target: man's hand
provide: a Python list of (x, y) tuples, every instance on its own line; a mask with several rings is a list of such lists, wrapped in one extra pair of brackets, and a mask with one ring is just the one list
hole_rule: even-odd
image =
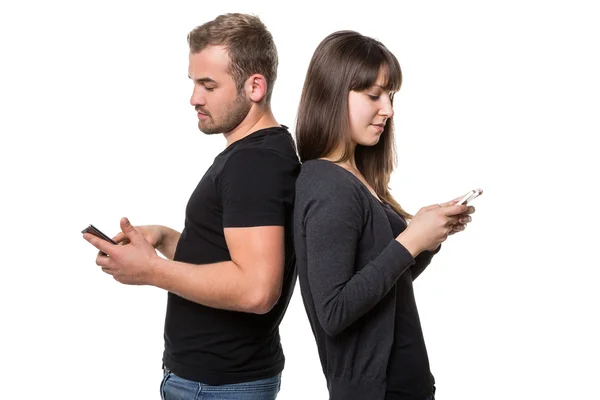
[[(165, 226), (159, 225), (148, 225), (146, 226), (138, 226), (134, 227), (152, 246), (170, 260), (173, 260), (181, 233)], [(130, 241), (123, 231), (112, 239), (116, 242), (120, 244), (126, 245), (130, 244)]]
[[(156, 249), (160, 246), (162, 242), (163, 234), (162, 226), (158, 225), (148, 225), (144, 226), (137, 226), (133, 228), (137, 231)], [(119, 232), (113, 239), (116, 243), (124, 245), (129, 244), (130, 240), (124, 232)]]
[(145, 285), (152, 284), (153, 274), (155, 262), (160, 259), (151, 243), (145, 238), (143, 234), (135, 229), (131, 224), (127, 218), (122, 218), (120, 222), (122, 233), (125, 237), (122, 239), (128, 241), (129, 245), (114, 245), (104, 240), (87, 233), (82, 236), (100, 251), (96, 259), (96, 264), (102, 267), (103, 271), (113, 276), (116, 281), (126, 284)]

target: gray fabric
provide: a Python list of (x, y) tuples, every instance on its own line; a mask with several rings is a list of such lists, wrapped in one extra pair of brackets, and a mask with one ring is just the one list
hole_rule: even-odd
[(301, 292), (310, 323), (317, 342), (322, 366), (327, 379), (331, 399), (384, 399), (386, 387), (386, 370), (393, 342), (396, 300), (395, 290), (391, 290), (398, 279), (415, 261), (411, 255), (394, 237), (383, 206), (354, 175), (329, 161), (312, 160), (304, 163), (296, 183), (296, 194), (294, 216), (294, 239)]

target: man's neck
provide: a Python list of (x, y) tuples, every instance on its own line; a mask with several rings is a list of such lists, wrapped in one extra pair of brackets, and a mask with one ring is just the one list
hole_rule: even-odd
[(275, 119), (270, 109), (259, 112), (250, 111), (245, 119), (233, 130), (223, 135), (227, 141), (226, 147), (243, 138), (259, 130), (274, 127), (278, 127), (280, 126)]

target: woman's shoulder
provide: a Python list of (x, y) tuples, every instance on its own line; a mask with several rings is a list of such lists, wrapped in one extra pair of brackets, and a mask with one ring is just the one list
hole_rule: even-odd
[(301, 166), (300, 173), (298, 177), (298, 183), (301, 185), (312, 186), (318, 183), (326, 183), (328, 187), (333, 187), (338, 188), (349, 187), (349, 188), (357, 186), (359, 182), (357, 180), (350, 172), (330, 161), (319, 159), (305, 161)]
[(300, 172), (296, 182), (296, 196), (302, 197), (338, 199), (342, 198), (348, 201), (354, 199), (362, 202), (364, 194), (361, 189), (361, 183), (352, 173), (337, 165), (332, 162), (320, 159), (306, 161), (302, 164)]

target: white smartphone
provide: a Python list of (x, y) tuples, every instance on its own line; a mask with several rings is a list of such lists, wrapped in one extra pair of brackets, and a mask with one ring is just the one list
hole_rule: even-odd
[(460, 198), (460, 200), (456, 203), (457, 205), (462, 204), (468, 204), (483, 193), (483, 190), (478, 188), (470, 191)]

